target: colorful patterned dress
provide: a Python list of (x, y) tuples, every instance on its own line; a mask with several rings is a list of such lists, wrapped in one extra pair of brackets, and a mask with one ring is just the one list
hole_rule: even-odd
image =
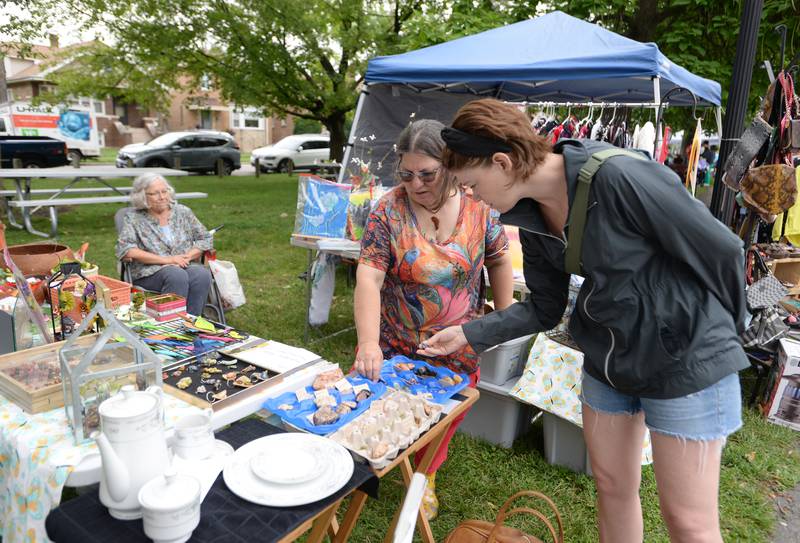
[[(399, 186), (382, 197), (369, 217), (362, 240), (360, 263), (386, 272), (381, 294), (380, 345), (386, 359), (399, 354), (415, 358), (419, 343), (446, 327), (461, 324), (480, 317), (483, 312), (480, 288), (484, 264), (499, 258), (508, 250), (508, 242), (502, 226), (488, 206), (462, 193), (457, 224), (451, 237), (442, 243), (430, 241), (420, 232), (404, 186)], [(462, 351), (430, 361), (460, 372), (473, 373), (478, 367), (478, 355), (468, 346)]]

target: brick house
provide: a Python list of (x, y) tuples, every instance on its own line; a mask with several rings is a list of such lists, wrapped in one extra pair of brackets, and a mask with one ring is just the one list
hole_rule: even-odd
[[(265, 117), (258, 112), (223, 102), (216, 91), (205, 85), (198, 89), (174, 91), (168, 111), (163, 114), (134, 103), (121, 101), (112, 97), (102, 99), (83, 97), (73, 100), (74, 104), (92, 108), (96, 114), (101, 146), (119, 147), (131, 143), (145, 142), (164, 132), (202, 128), (226, 131), (234, 135), (242, 151), (248, 152), (255, 148), (273, 143), (292, 133), (294, 128), (292, 118)], [(27, 100), (45, 93), (53, 86), (50, 75), (65, 65), (53, 63), (55, 56), (68, 48), (59, 47), (57, 37), (51, 35), (50, 46), (34, 45), (24, 55), (16, 44), (6, 44), (6, 52), (0, 64), (0, 94), (0, 103), (7, 101)]]

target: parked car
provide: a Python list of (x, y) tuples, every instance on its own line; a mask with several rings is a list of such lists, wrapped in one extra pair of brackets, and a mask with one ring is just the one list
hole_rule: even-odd
[(22, 167), (29, 168), (51, 167), (67, 165), (69, 163), (67, 146), (65, 142), (51, 137), (35, 136), (0, 136), (0, 168), (12, 168), (16, 159), (20, 159)]
[(171, 132), (159, 136), (147, 143), (126, 145), (119, 150), (116, 161), (117, 168), (132, 167), (163, 167), (176, 168), (176, 160), (180, 161), (177, 168), (185, 171), (212, 172), (216, 171), (218, 158), (223, 160), (223, 174), (227, 175), (241, 167), (240, 150), (233, 137), (225, 132), (211, 131)]
[(255, 149), (251, 154), (251, 163), (254, 167), (257, 158), (261, 169), (263, 172), (275, 171), (288, 173), (294, 170), (307, 169), (316, 163), (327, 161), (330, 155), (329, 142), (329, 136), (317, 134), (299, 134), (286, 137), (272, 145)]

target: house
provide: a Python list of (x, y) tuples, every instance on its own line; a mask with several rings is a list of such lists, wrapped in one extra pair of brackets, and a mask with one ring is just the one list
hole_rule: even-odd
[[(145, 142), (164, 132), (197, 129), (210, 129), (227, 131), (233, 134), (242, 151), (248, 152), (255, 148), (271, 144), (292, 133), (294, 128), (292, 118), (265, 117), (253, 109), (239, 107), (221, 100), (219, 92), (202, 82), (198, 89), (173, 91), (168, 111), (163, 113), (152, 110), (138, 104), (111, 97), (101, 98), (81, 97), (74, 100), (74, 104), (93, 108), (96, 114), (101, 146), (120, 147), (127, 144)], [(53, 88), (52, 74), (65, 65), (54, 62), (58, 54), (76, 46), (59, 47), (57, 36), (51, 35), (49, 45), (34, 45), (29, 48), (13, 43), (5, 43), (5, 54), (0, 65), (0, 103), (7, 101), (26, 101), (46, 93)]]

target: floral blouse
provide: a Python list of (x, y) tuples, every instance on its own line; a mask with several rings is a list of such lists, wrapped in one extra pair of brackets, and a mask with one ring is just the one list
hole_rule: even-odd
[[(443, 328), (464, 323), (482, 316), (481, 281), (484, 263), (498, 259), (508, 250), (508, 242), (502, 226), (488, 206), (462, 193), (459, 213), (453, 235), (441, 244), (427, 239), (419, 229), (405, 189), (399, 186), (382, 197), (369, 217), (362, 240), (360, 263), (386, 272), (381, 294), (380, 345), (386, 359), (399, 354), (414, 358), (419, 344)], [(460, 372), (473, 373), (478, 365), (478, 355), (469, 347), (448, 357), (435, 358), (429, 361)]]
[[(164, 234), (156, 219), (149, 214), (147, 210), (133, 210), (126, 214), (120, 233), (116, 249), (117, 258), (121, 260), (130, 249), (137, 248), (161, 256), (170, 256), (183, 254), (194, 248), (204, 251), (212, 249), (212, 236), (187, 206), (175, 203), (172, 208), (168, 224), (172, 234), (169, 240)], [(142, 263), (137, 261), (133, 261), (129, 264), (133, 280), (152, 275), (161, 269), (163, 265)]]

